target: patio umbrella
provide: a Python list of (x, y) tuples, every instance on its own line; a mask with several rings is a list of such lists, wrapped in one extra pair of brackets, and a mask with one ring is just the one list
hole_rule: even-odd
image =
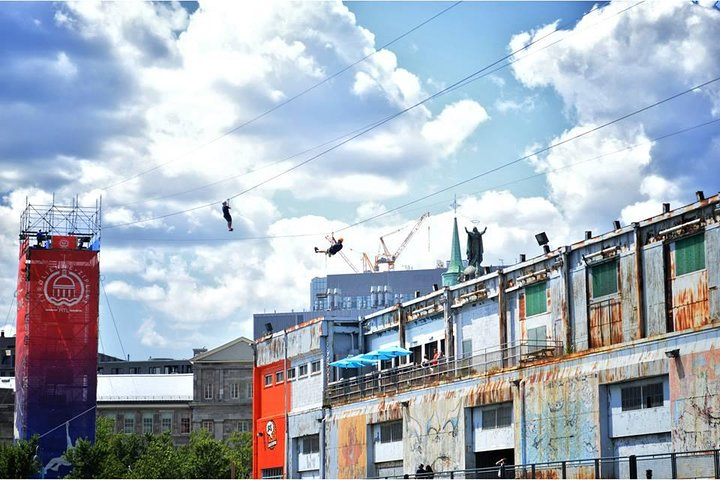
[(361, 354), (356, 356), (363, 360), (374, 363), (380, 360), (388, 360), (393, 358), (392, 354), (382, 353), (378, 350), (374, 350), (369, 352)]
[(410, 350), (397, 346), (388, 347), (384, 348), (378, 350), (378, 353), (389, 356), (390, 358), (394, 357), (407, 356), (413, 354)]
[(368, 364), (360, 360), (355, 357), (349, 357), (333, 362), (329, 365), (340, 368), (361, 368), (366, 366)]

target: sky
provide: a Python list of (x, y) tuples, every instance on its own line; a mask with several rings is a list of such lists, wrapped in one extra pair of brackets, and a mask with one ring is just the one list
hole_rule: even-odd
[[(382, 236), (391, 250), (397, 249), (424, 213), (431, 213), (397, 260), (396, 268), (432, 268), (449, 259), (453, 216), (462, 228), (486, 227), (484, 265), (511, 264), (543, 253), (533, 236), (546, 231), (553, 249), (582, 239), (587, 229), (598, 235), (611, 230), (614, 219), (625, 225), (660, 213), (664, 202), (674, 208), (693, 202), (698, 189), (711, 196), (720, 190), (720, 11), (713, 1), (529, 2), (235, 2), (214, 0), (197, 2), (0, 2), (0, 263), (0, 328), (14, 336), (19, 220), (26, 205), (70, 204), (74, 197), (90, 208), (102, 198), (100, 351), (113, 356), (190, 358), (194, 347), (214, 348), (240, 336), (252, 337), (252, 313), (309, 309), (310, 279), (360, 269), (363, 252), (374, 259)], [(348, 262), (314, 253), (332, 232), (343, 237)], [(228, 232), (219, 207), (230, 198), (235, 230)]]

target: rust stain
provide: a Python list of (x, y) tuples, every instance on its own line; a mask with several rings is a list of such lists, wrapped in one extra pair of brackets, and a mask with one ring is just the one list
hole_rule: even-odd
[(678, 288), (673, 294), (673, 312), (674, 330), (679, 331), (701, 327), (710, 323), (709, 300), (708, 289), (707, 270), (699, 274), (697, 283), (687, 288)]
[(469, 389), (465, 395), (465, 407), (471, 407), (511, 401), (513, 398), (511, 386), (507, 381), (496, 381), (494, 382), (483, 382)]
[(388, 421), (401, 420), (403, 417), (402, 406), (401, 402), (395, 401), (389, 401), (385, 398), (381, 398), (378, 403), (377, 409), (369, 414), (368, 423), (380, 423)]
[(622, 343), (623, 339), (622, 322), (622, 309), (620, 299), (614, 299), (595, 303), (590, 305), (590, 348), (595, 348), (615, 344)]

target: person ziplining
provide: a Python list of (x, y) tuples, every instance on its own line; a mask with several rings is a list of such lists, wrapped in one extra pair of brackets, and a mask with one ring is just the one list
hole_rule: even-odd
[(233, 231), (232, 222), (232, 217), (230, 213), (229, 199), (222, 203), (222, 210), (223, 216), (227, 223), (228, 231)]
[(331, 236), (331, 245), (328, 249), (324, 250), (319, 249), (318, 247), (314, 247), (315, 253), (321, 253), (325, 254), (330, 257), (334, 255), (340, 251), (343, 247), (343, 238), (341, 237), (336, 240), (333, 233)]

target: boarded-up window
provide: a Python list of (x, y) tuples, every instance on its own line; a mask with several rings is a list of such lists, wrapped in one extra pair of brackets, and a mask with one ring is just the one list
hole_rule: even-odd
[(675, 256), (676, 274), (677, 276), (703, 269), (705, 268), (705, 260), (704, 237), (702, 234), (675, 241)]
[(617, 267), (618, 263), (617, 259), (611, 261), (602, 263), (592, 267), (591, 273), (592, 279), (592, 294), (593, 298), (596, 298), (615, 293), (618, 291), (618, 269)]
[(534, 328), (527, 329), (527, 339), (528, 353), (532, 353), (536, 351), (541, 350), (546, 347), (547, 341), (546, 334), (547, 336), (547, 327), (545, 325)]
[(526, 316), (527, 317), (547, 312), (546, 289), (546, 282), (542, 282), (537, 284), (525, 287), (526, 304), (525, 302)]

